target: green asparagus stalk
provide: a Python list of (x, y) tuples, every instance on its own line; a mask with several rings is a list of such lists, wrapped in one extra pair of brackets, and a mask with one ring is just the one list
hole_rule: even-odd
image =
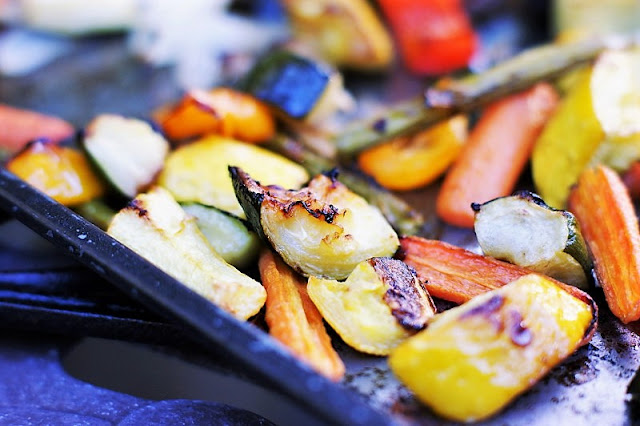
[(415, 235), (421, 233), (425, 225), (424, 217), (406, 202), (394, 194), (380, 186), (370, 177), (356, 170), (342, 166), (311, 151), (300, 143), (280, 134), (267, 144), (266, 147), (302, 165), (313, 176), (336, 168), (338, 172), (338, 180), (350, 189), (364, 198), (370, 203), (378, 207), (396, 231), (403, 235)]
[(629, 44), (631, 39), (618, 37), (616, 38), (597, 38), (559, 45), (552, 44), (530, 49), (506, 61), (483, 73), (468, 75), (459, 79), (443, 79), (434, 86), (426, 90), (424, 99), (413, 101), (385, 113), (384, 117), (373, 121), (357, 122), (350, 128), (334, 137), (340, 158), (350, 158), (362, 150), (395, 137), (410, 134), (430, 126), (442, 120), (461, 112), (467, 112), (505, 96), (525, 89), (540, 81), (552, 79), (579, 65), (589, 62), (608, 46)]

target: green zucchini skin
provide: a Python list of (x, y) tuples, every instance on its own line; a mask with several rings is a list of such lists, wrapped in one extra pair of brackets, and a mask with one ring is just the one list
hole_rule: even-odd
[(519, 191), (510, 196), (496, 198), (482, 204), (474, 203), (472, 207), (476, 214), (474, 227), (478, 241), (484, 253), (540, 272), (582, 288), (587, 288), (591, 280), (592, 263), (585, 243), (574, 215), (568, 211), (552, 208), (538, 195), (529, 191)]
[(302, 120), (310, 114), (325, 92), (334, 71), (329, 67), (304, 57), (296, 55), (290, 52), (280, 50), (269, 54), (262, 58), (252, 69), (241, 84), (242, 89), (294, 119)]
[(237, 199), (245, 213), (248, 222), (253, 231), (259, 236), (262, 241), (268, 244), (269, 241), (262, 228), (260, 216), (261, 207), (265, 196), (263, 188), (246, 173), (242, 169), (229, 165), (228, 169), (231, 176), (233, 186)]
[(186, 212), (195, 217), (198, 227), (215, 250), (226, 262), (240, 269), (244, 269), (250, 266), (257, 258), (261, 245), (259, 237), (251, 230), (245, 221), (229, 213), (216, 208), (197, 203), (180, 204)]

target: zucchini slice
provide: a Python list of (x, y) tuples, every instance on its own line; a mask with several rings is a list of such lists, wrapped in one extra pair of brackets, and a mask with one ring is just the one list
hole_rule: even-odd
[(310, 181), (307, 187), (297, 191), (274, 186), (263, 186), (242, 169), (229, 167), (233, 183), (239, 201), (245, 211), (249, 222), (256, 232), (278, 252), (287, 264), (305, 276), (316, 276), (334, 279), (345, 279), (359, 263), (373, 257), (393, 256), (399, 245), (398, 236), (378, 209), (370, 205), (361, 197), (352, 192), (333, 176), (319, 175)]
[(427, 320), (435, 314), (436, 310), (433, 301), (417, 277), (415, 271), (400, 260), (389, 258), (373, 258), (358, 264), (346, 281), (342, 282), (314, 277), (310, 277), (307, 286), (307, 290), (312, 300), (325, 319), (347, 344), (362, 352), (377, 355), (386, 355), (405, 339), (424, 327)]
[(244, 269), (256, 260), (261, 246), (260, 240), (256, 234), (250, 230), (244, 221), (230, 214), (210, 206), (194, 203), (182, 205), (186, 213), (194, 217), (200, 230), (215, 250), (224, 260), (237, 268)]
[(86, 151), (92, 160), (103, 173), (107, 179), (120, 193), (129, 198), (133, 198), (139, 192), (147, 188), (154, 180), (162, 168), (169, 149), (169, 143), (145, 121), (116, 115), (106, 114), (97, 117), (87, 126), (83, 143)]
[(266, 292), (260, 283), (249, 277), (227, 263), (211, 246), (198, 228), (195, 219), (187, 214), (166, 190), (157, 186), (149, 192), (139, 195), (113, 218), (107, 232), (122, 243), (158, 267), (210, 301), (240, 319), (246, 319), (258, 313), (266, 301)]
[(326, 64), (286, 51), (280, 50), (269, 54), (261, 59), (248, 74), (242, 85), (244, 90), (266, 103), (287, 117), (310, 122), (317, 122), (339, 110), (347, 109), (352, 106), (353, 100), (351, 96), (344, 88), (341, 74)]
[(289, 188), (298, 188), (309, 180), (309, 175), (303, 167), (279, 155), (257, 146), (218, 136), (213, 135), (180, 147), (169, 154), (163, 170), (158, 179), (159, 184), (169, 190), (178, 202), (194, 202), (215, 207), (244, 219), (245, 213), (236, 198), (227, 166), (239, 166), (266, 184), (278, 185)]
[(574, 215), (568, 211), (555, 209), (549, 206), (537, 195), (528, 191), (520, 191), (512, 195), (495, 199), (482, 204), (472, 204), (475, 214), (474, 228), (479, 243), (485, 255), (510, 262), (544, 274), (583, 289), (588, 288), (592, 265), (585, 243)]

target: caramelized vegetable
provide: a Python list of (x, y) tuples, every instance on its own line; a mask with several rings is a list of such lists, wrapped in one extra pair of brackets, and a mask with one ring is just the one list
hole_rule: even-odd
[(412, 190), (429, 184), (439, 177), (457, 157), (467, 139), (467, 127), (468, 121), (465, 116), (458, 116), (440, 124), (423, 131), (413, 136), (397, 138), (362, 152), (358, 157), (358, 164), (362, 170), (370, 175), (383, 186), (392, 190)]
[(320, 373), (332, 380), (339, 381), (344, 375), (345, 367), (337, 352), (333, 349), (330, 338), (326, 331), (322, 316), (307, 294), (306, 283), (276, 255), (269, 251), (264, 251), (260, 258), (259, 266), (262, 282), (267, 292), (267, 296), (265, 318), (271, 335), (289, 348), (297, 358), (307, 363)]
[(266, 300), (266, 293), (262, 285), (227, 263), (215, 251), (198, 228), (195, 219), (187, 214), (165, 189), (157, 187), (148, 192), (139, 195), (113, 218), (107, 232), (116, 239), (191, 289), (238, 318), (247, 319), (260, 311)]
[(172, 151), (167, 158), (164, 168), (158, 179), (159, 184), (169, 190), (179, 202), (194, 202), (215, 207), (233, 214), (244, 219), (244, 213), (236, 198), (227, 167), (231, 165), (241, 167), (265, 184), (279, 185), (286, 188), (298, 188), (308, 180), (309, 176), (303, 167), (279, 155), (256, 146), (217, 136), (212, 135)]
[(473, 227), (474, 215), (470, 203), (481, 203), (498, 197), (510, 195), (528, 160), (535, 141), (547, 120), (551, 115), (557, 103), (557, 95), (550, 85), (540, 84), (525, 92), (508, 97), (490, 106), (483, 114), (480, 120), (470, 134), (468, 143), (464, 147), (457, 160), (448, 172), (442, 185), (436, 201), (436, 210), (439, 216), (449, 224), (469, 228)]
[(437, 413), (450, 420), (468, 422), (481, 420), (496, 414), (518, 395), (524, 392), (577, 349), (592, 330), (595, 318), (592, 306), (572, 296), (544, 277), (532, 274), (523, 277), (501, 288), (477, 297), (465, 304), (433, 317), (425, 330), (410, 338), (393, 351), (389, 359), (391, 369), (405, 385), (414, 392), (418, 398)]
[(638, 221), (634, 208), (624, 184), (615, 172), (605, 166), (601, 166), (585, 170), (580, 176), (577, 186), (571, 191), (569, 199), (569, 208), (576, 216), (580, 222), (585, 239), (593, 257), (595, 273), (604, 292), (609, 308), (620, 320), (626, 323), (640, 319), (640, 233), (638, 229)]
[(622, 175), (622, 179), (632, 199), (636, 199), (640, 198), (640, 162), (635, 162), (630, 165), (629, 169)]
[(156, 118), (167, 137), (173, 140), (180, 140), (200, 137), (209, 134), (216, 134), (249, 142), (263, 142), (271, 138), (275, 131), (275, 122), (270, 112), (266, 106), (251, 96), (231, 89), (221, 87), (210, 91), (192, 90), (175, 106), (156, 113)]
[(85, 149), (93, 161), (103, 173), (107, 179), (119, 192), (127, 197), (131, 198), (151, 185), (162, 168), (169, 149), (169, 143), (147, 123), (141, 120), (110, 114), (104, 114), (97, 117), (88, 124), (83, 141)]
[(92, 169), (86, 157), (79, 151), (72, 148), (55, 145), (53, 142), (35, 141), (29, 145), (16, 156), (9, 161), (6, 166), (8, 170), (62, 204), (69, 205), (75, 205), (87, 202), (104, 194), (105, 190), (104, 184)]
[(370, 204), (378, 208), (396, 231), (404, 235), (415, 235), (425, 226), (424, 216), (403, 199), (382, 187), (369, 176), (357, 170), (350, 168), (338, 167), (331, 161), (316, 154), (298, 142), (286, 137), (279, 136), (268, 143), (268, 148), (283, 155), (304, 166), (311, 175), (325, 173), (333, 169), (338, 171), (338, 180), (348, 187), (352, 191), (366, 199)]
[(418, 330), (422, 329), (428, 319), (435, 314), (435, 307), (430, 297), (418, 279), (414, 271), (401, 261), (389, 258), (372, 258), (359, 264), (344, 282), (314, 277), (310, 277), (307, 286), (309, 295), (325, 319), (347, 344), (362, 352), (378, 355), (386, 355), (401, 342)]
[(583, 238), (574, 215), (567, 211), (554, 209), (548, 206), (540, 197), (528, 191), (520, 191), (513, 195), (495, 199), (480, 205), (474, 204), (475, 217), (474, 228), (478, 241), (484, 254), (513, 263), (544, 274), (564, 282), (584, 289), (588, 289), (588, 278), (591, 274), (592, 264)]
[[(464, 303), (479, 295), (501, 287), (525, 275), (532, 273), (529, 269), (475, 253), (438, 240), (429, 240), (419, 237), (401, 237), (401, 247), (398, 255), (406, 263), (415, 269), (418, 276), (432, 296), (459, 304)], [(589, 303), (593, 303), (590, 297), (576, 287), (552, 280), (560, 287), (575, 297)]]
[(335, 65), (366, 69), (377, 69), (387, 67), (393, 58), (393, 48), (391, 39), (384, 26), (368, 2), (363, 0), (284, 0), (283, 4), (289, 16), (295, 38), (304, 44), (311, 47), (317, 54)]
[(46, 139), (54, 142), (58, 142), (73, 135), (74, 129), (69, 123), (61, 119), (33, 111), (11, 107), (0, 103), (0, 158), (5, 155), (13, 154), (24, 148), (27, 143), (39, 139)]
[(345, 279), (359, 263), (372, 257), (393, 255), (398, 246), (398, 237), (378, 209), (370, 205), (362, 198), (349, 190), (332, 176), (318, 175), (305, 187), (298, 191), (263, 185), (251, 178), (249, 174), (236, 167), (230, 167), (234, 188), (249, 221), (254, 230), (279, 253), (287, 264), (305, 276), (316, 276), (334, 279)]

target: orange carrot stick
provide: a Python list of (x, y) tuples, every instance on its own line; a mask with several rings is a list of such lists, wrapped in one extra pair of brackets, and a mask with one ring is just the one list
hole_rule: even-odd
[(28, 142), (41, 138), (45, 138), (53, 142), (57, 142), (73, 135), (74, 129), (72, 125), (61, 119), (43, 114), (33, 111), (12, 107), (4, 104), (0, 104), (0, 149), (10, 154), (15, 153), (24, 147)]
[(269, 251), (263, 251), (259, 261), (259, 266), (262, 282), (267, 292), (265, 319), (269, 327), (270, 334), (285, 345), (301, 360), (307, 363), (313, 368), (330, 379), (336, 381), (340, 380), (345, 372), (345, 367), (337, 352), (333, 349), (330, 338), (326, 331), (322, 317), (308, 295), (306, 289), (306, 282), (289, 267), (276, 255)]
[(443, 220), (453, 225), (469, 228), (473, 227), (474, 213), (469, 205), (474, 202), (481, 203), (502, 196), (508, 195), (512, 192), (519, 177), (530, 156), (535, 140), (553, 111), (558, 101), (558, 96), (550, 85), (541, 83), (526, 91), (503, 99), (493, 104), (486, 110), (478, 123), (471, 132), (467, 143), (446, 176), (436, 202), (436, 211)]
[(577, 186), (572, 189), (569, 198), (569, 208), (579, 221), (584, 238), (593, 258), (595, 272), (599, 282), (603, 289), (607, 303), (611, 310), (622, 322), (626, 323), (640, 319), (640, 233), (637, 219), (631, 199), (620, 177), (610, 168), (601, 165), (584, 171), (579, 178)]
[[(401, 247), (398, 255), (404, 262), (415, 269), (420, 280), (425, 283), (428, 292), (434, 297), (460, 304), (468, 301), (476, 296), (505, 285), (523, 276), (534, 273), (528, 269), (490, 257), (477, 254), (459, 247), (437, 240), (429, 240), (414, 236), (400, 238)], [(568, 293), (591, 306), (594, 314), (594, 322), (582, 345), (589, 341), (596, 329), (598, 309), (592, 298), (586, 293), (576, 287), (561, 282), (549, 277), (545, 277)]]

